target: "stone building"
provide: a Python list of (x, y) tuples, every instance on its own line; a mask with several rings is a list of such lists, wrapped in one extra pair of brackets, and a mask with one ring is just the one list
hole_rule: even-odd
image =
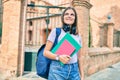
[(120, 6), (118, 5), (120, 2), (119, 0), (114, 1), (114, 0), (107, 1), (101, 0), (103, 1), (94, 1), (92, 0), (90, 1), (92, 5), (95, 5), (91, 8), (90, 13), (90, 19), (91, 17), (90, 21), (91, 20), (90, 24), (91, 22), (92, 33), (91, 33), (93, 38), (92, 39), (92, 45), (90, 46), (97, 47), (107, 47), (106, 40), (107, 42), (107, 34), (106, 36), (107, 32), (107, 28), (108, 28), (105, 24), (109, 22), (114, 24), (113, 28), (114, 30), (114, 34), (113, 38), (114, 36), (113, 43), (114, 41), (113, 46), (116, 47), (120, 47), (120, 43), (119, 36), (120, 38), (119, 34), (120, 30), (120, 25), (119, 27), (120, 23), (119, 22), (120, 18), (117, 16), (119, 16), (119, 12)]
[[(119, 5), (120, 1), (118, 0), (115, 1), (113, 0), (106, 1), (82, 0), (33, 0), (3, 0), (2, 5), (3, 10), (2, 27), (2, 41), (0, 49), (0, 73), (5, 74), (6, 76), (10, 76), (14, 75), (21, 76), (26, 72), (35, 71), (35, 67), (36, 53), (38, 49), (41, 44), (45, 43), (47, 37), (49, 32), (55, 27), (60, 27), (61, 25), (61, 18), (60, 16), (65, 7), (70, 6), (74, 7), (76, 10), (78, 14), (78, 27), (80, 35), (81, 33), (82, 38), (82, 42), (83, 46), (81, 54), (83, 55), (84, 61), (84, 70), (86, 77), (87, 77), (100, 70), (120, 61), (120, 38), (119, 33), (120, 35), (119, 29), (120, 31), (119, 20)], [(6, 75), (7, 73), (10, 75)]]

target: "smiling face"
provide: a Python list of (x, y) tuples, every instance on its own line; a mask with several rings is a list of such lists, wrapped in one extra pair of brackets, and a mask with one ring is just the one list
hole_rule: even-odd
[(77, 15), (76, 10), (72, 7), (67, 7), (63, 12), (61, 18), (62, 24), (62, 28), (65, 32), (70, 31), (70, 34), (77, 34)]
[(63, 21), (64, 23), (69, 25), (72, 26), (73, 22), (74, 24), (75, 18), (75, 14), (73, 10), (71, 9), (67, 9), (69, 10), (66, 10), (63, 16), (64, 16), (63, 19)]

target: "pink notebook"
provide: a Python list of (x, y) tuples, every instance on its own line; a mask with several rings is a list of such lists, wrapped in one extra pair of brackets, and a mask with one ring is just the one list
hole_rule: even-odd
[(75, 49), (74, 47), (69, 41), (65, 40), (64, 40), (62, 44), (60, 46), (56, 52), (56, 54), (60, 55), (64, 55), (62, 54), (67, 55), (71, 55)]

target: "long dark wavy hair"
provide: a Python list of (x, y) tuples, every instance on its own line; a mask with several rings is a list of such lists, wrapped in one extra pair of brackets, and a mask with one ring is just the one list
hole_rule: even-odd
[(63, 12), (61, 18), (62, 23), (62, 27), (65, 32), (68, 32), (64, 29), (66, 29), (66, 27), (70, 26), (64, 22), (64, 15), (66, 11), (70, 9), (74, 11), (75, 15), (75, 20), (70, 29), (70, 34), (75, 34), (73, 35), (77, 34), (77, 29), (76, 31), (77, 27), (77, 15), (76, 10), (72, 7), (67, 7)]

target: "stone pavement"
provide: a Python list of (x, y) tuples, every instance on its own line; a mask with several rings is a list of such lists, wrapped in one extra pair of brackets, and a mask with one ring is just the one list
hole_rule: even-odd
[(115, 64), (111, 66), (109, 66), (109, 67), (94, 74), (88, 77), (86, 80), (120, 80), (120, 62)]
[[(85, 79), (86, 80), (120, 80), (120, 62), (115, 64), (111, 66), (109, 66), (109, 67), (98, 72), (92, 75)], [(7, 79), (2, 79), (1, 75), (0, 77), (0, 80), (47, 80), (42, 78), (41, 78), (38, 76), (37, 76), (35, 72), (30, 72), (29, 74), (27, 73), (22, 76), (17, 78), (15, 77)]]
[(28, 74), (24, 74), (23, 76), (16, 78), (11, 78), (8, 80), (47, 80), (36, 75), (36, 72), (31, 72)]

